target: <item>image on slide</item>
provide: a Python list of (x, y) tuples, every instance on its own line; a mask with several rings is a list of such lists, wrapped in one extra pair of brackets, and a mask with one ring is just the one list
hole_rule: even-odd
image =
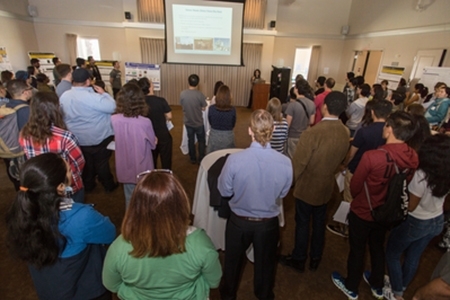
[(229, 38), (214, 38), (214, 51), (218, 52), (229, 53), (230, 53), (231, 49), (231, 39)]
[(194, 41), (194, 48), (195, 50), (199, 50), (212, 51), (213, 49), (213, 39), (211, 38), (195, 38)]
[(193, 50), (194, 48), (194, 39), (191, 37), (175, 37), (175, 49), (178, 50)]

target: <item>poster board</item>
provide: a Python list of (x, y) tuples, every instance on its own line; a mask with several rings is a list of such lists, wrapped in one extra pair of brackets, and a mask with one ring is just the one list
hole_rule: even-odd
[(56, 55), (52, 52), (30, 52), (32, 51), (28, 52), (29, 59), (35, 58), (39, 60), (40, 66), (40, 71), (45, 74), (47, 75), (50, 80), (49, 84), (53, 84), (55, 77), (54, 79), (53, 73), (54, 65), (52, 61), (52, 60), (55, 56)]
[(377, 83), (381, 83), (382, 80), (388, 80), (389, 84), (389, 89), (394, 90), (396, 89), (401, 78), (403, 77), (405, 68), (404, 67), (388, 66), (383, 66), (379, 74), (377, 79)]
[(125, 78), (126, 82), (127, 82), (133, 79), (139, 80), (141, 78), (145, 77), (149, 79), (152, 83), (155, 91), (160, 91), (161, 76), (160, 75), (160, 65), (154, 64), (144, 64), (140, 63), (126, 62), (125, 65)]
[(12, 66), (9, 61), (8, 55), (7, 54), (6, 47), (1, 47), (0, 45), (0, 72), (3, 71), (7, 70), (12, 72), (13, 71)]
[(450, 83), (450, 68), (448, 67), (425, 67), (423, 71), (423, 73), (419, 81), (421, 83), (425, 86), (431, 91), (433, 91), (434, 87), (437, 82), (443, 82), (447, 84), (448, 86)]

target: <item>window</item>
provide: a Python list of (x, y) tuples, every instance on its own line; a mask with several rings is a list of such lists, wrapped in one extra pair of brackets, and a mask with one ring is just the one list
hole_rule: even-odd
[(98, 39), (94, 38), (84, 38), (78, 37), (77, 40), (77, 56), (80, 57), (85, 58), (85, 59), (89, 56), (94, 56), (92, 57), (96, 60), (101, 60), (99, 45), (99, 43)]
[(292, 82), (294, 82), (297, 75), (301, 75), (307, 80), (309, 69), (311, 54), (311, 48), (297, 48), (295, 53), (295, 57), (292, 75)]

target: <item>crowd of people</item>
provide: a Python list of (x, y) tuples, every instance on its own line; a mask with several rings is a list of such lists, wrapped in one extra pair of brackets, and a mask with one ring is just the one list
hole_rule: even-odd
[[(443, 203), (450, 190), (450, 138), (447, 131), (450, 89), (443, 83), (437, 83), (431, 95), (422, 84), (416, 84), (413, 92), (408, 92), (405, 81), (400, 81), (397, 89), (389, 90), (387, 80), (371, 86), (349, 71), (344, 92), (334, 91), (335, 79), (319, 77), (314, 90), (302, 76), (298, 76), (287, 100), (274, 98), (268, 100), (267, 109), (254, 111), (250, 118), (248, 133), (252, 141), (250, 147), (227, 157), (217, 180), (217, 188), (230, 210), (225, 236), (226, 246), (223, 274), (216, 249), (204, 231), (190, 226), (190, 202), (181, 184), (172, 172), (171, 108), (165, 99), (154, 95), (152, 82), (146, 78), (121, 84), (120, 64), (116, 62), (110, 75), (113, 97), (106, 92), (94, 59), (89, 57), (89, 65), (80, 57), (75, 68), (54, 59), (55, 89), (49, 87), (49, 80), (40, 75), (38, 62), (31, 60), (31, 73), (2, 74), (6, 89), (0, 88), (6, 107), (13, 110), (15, 131), (9, 130), (22, 150), (4, 158), (7, 172), (17, 191), (17, 196), (7, 215), (7, 243), (12, 255), (27, 262), (39, 299), (111, 299), (111, 291), (123, 299), (207, 299), (210, 288), (219, 287), (222, 299), (236, 299), (244, 255), (251, 243), (254, 250), (254, 294), (259, 299), (273, 299), (276, 263), (302, 273), (309, 258), (309, 269), (314, 272), (321, 266), (326, 230), (349, 239), (350, 248), (346, 276), (334, 271), (330, 280), (350, 299), (357, 299), (361, 278), (370, 286), (373, 296), (379, 299), (400, 300), (416, 272), (421, 255), (432, 238), (440, 234), (444, 227)], [(199, 89), (200, 76), (192, 74), (187, 78), (188, 88), (179, 94), (188, 141), (189, 157), (192, 164), (199, 164), (208, 153), (235, 147), (234, 129), (237, 116), (230, 87), (219, 80), (215, 85), (211, 103)], [(396, 173), (404, 173), (408, 182), (409, 202), (407, 219), (391, 229), (385, 249), (385, 241), (389, 227), (374, 220), (373, 210), (384, 205), (390, 182)], [(126, 212), (118, 238), (112, 222), (84, 202), (84, 194), (94, 189), (98, 181), (108, 194), (123, 183)], [(295, 200), (295, 240), (292, 252), (278, 257), (280, 202), (292, 187)], [(344, 201), (349, 202), (348, 224), (327, 223), (326, 212), (339, 172), (344, 176)], [(450, 296), (450, 260), (448, 251), (431, 284), (417, 291), (414, 299), (429, 299), (430, 295)], [(115, 150), (116, 182), (110, 168), (111, 148)], [(366, 244), (370, 252), (371, 270), (364, 270)], [(260, 79), (260, 71), (256, 69), (252, 83)], [(211, 129), (206, 133), (204, 118), (208, 119)], [(162, 169), (157, 170), (158, 156)]]

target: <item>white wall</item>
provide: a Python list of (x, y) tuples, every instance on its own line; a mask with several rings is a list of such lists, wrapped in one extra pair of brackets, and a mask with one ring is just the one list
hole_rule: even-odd
[[(383, 64), (389, 65), (394, 61), (405, 67), (408, 76), (418, 49), (434, 49), (448, 47), (450, 38), (450, 24), (447, 17), (450, 0), (438, 0), (425, 11), (418, 13), (413, 8), (413, 0), (294, 0), (268, 0), (264, 30), (246, 30), (244, 42), (263, 43), (263, 52), (261, 64), (262, 77), (269, 78), (272, 65), (293, 67), (295, 48), (320, 45), (322, 49), (319, 65), (319, 74), (335, 78), (338, 86), (344, 83), (345, 73), (351, 68), (351, 59), (355, 50), (383, 50)], [(28, 0), (15, 0), (0, 2), (0, 25), (3, 31), (0, 37), (0, 46), (6, 46), (15, 70), (26, 67), (28, 59), (25, 52), (32, 50), (55, 52), (63, 61), (67, 61), (68, 55), (65, 43), (65, 33), (74, 33), (80, 36), (99, 38), (102, 59), (116, 59), (118, 54), (121, 61), (141, 61), (139, 37), (149, 37), (164, 38), (164, 29), (150, 26), (136, 23), (136, 0), (29, 0), (29, 4), (36, 6), (38, 10), (38, 17), (33, 20), (27, 17)], [(340, 35), (341, 27), (350, 24), (350, 35), (345, 39)], [(17, 18), (5, 17), (1, 11), (10, 11), (23, 17)], [(130, 11), (133, 17), (131, 21), (124, 21), (124, 11)], [(276, 29), (270, 29), (268, 25), (271, 20), (276, 20)], [(418, 33), (410, 34), (417, 26), (421, 26)], [(377, 36), (367, 32), (382, 32)], [(329, 68), (329, 74), (324, 74), (324, 68)], [(446, 65), (450, 64), (450, 59), (446, 59)], [(391, 32), (399, 29), (403, 31)]]
[(34, 27), (27, 12), (28, 0), (16, 0), (12, 1), (0, 1), (0, 27), (1, 31), (0, 38), (0, 46), (6, 47), (7, 54), (14, 71), (21, 70), (26, 70), (26, 68), (29, 64), (29, 60), (27, 54), (28, 51), (39, 50), (38, 44), (36, 38)]

